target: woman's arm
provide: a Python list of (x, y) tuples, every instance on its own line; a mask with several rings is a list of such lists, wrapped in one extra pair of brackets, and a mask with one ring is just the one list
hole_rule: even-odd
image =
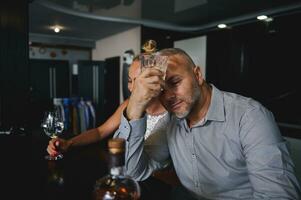
[(118, 128), (120, 124), (120, 120), (122, 113), (124, 109), (127, 105), (129, 100), (125, 100), (117, 109), (110, 118), (109, 118), (101, 125), (99, 127), (88, 130), (68, 140), (66, 140), (59, 138), (53, 139), (49, 141), (49, 146), (48, 144), (47, 150), (50, 155), (54, 155), (58, 153), (57, 149), (58, 149), (62, 152), (66, 152), (69, 148), (79, 146), (81, 146), (97, 142), (114, 133), (114, 131)]

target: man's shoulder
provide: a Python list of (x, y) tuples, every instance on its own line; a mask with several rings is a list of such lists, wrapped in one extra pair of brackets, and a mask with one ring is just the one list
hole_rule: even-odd
[(227, 92), (223, 91), (225, 106), (239, 111), (240, 110), (246, 112), (251, 110), (266, 109), (260, 102), (251, 97), (246, 96), (239, 94), (231, 92)]
[(224, 108), (222, 108), (226, 111), (226, 115), (231, 113), (232, 112), (244, 112), (242, 113), (252, 110), (259, 110), (263, 108), (265, 109), (263, 105), (258, 101), (252, 97), (230, 91), (227, 91), (221, 90), (212, 85), (213, 91), (213, 98), (215, 98), (214, 102), (219, 104), (222, 103)]
[(264, 116), (270, 118), (272, 114), (272, 112), (262, 104), (258, 101), (250, 97), (245, 96), (238, 94), (230, 92), (223, 92), (224, 104), (225, 115), (226, 115), (228, 119), (229, 117), (237, 120), (241, 120), (246, 117), (247, 117), (247, 119), (261, 118)]

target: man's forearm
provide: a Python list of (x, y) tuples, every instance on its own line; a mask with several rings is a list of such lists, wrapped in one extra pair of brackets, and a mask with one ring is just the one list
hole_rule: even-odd
[(126, 116), (125, 117), (129, 120), (131, 120), (138, 119), (142, 117), (145, 110), (145, 106), (143, 103), (142, 105), (134, 101), (130, 98), (128, 105), (126, 109), (126, 113), (125, 111)]
[(146, 117), (136, 120), (132, 120), (130, 123), (123, 115), (121, 119), (121, 124), (119, 128), (114, 135), (114, 137), (118, 137), (126, 139), (127, 143), (126, 142), (127, 148), (125, 159), (126, 173), (131, 176), (138, 181), (144, 180), (150, 176), (154, 170), (162, 166), (162, 164), (153, 160), (151, 156), (146, 153), (144, 149), (144, 134), (146, 126)]

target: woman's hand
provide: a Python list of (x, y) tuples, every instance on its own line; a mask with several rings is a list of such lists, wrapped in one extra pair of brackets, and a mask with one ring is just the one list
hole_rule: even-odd
[(59, 152), (66, 152), (68, 149), (71, 143), (69, 141), (59, 138), (55, 138), (50, 140), (47, 148), (47, 152), (52, 156), (56, 156)]

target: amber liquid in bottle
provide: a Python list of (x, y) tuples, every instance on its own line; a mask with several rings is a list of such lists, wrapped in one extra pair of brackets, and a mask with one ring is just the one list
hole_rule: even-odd
[(124, 163), (125, 141), (120, 138), (115, 138), (110, 140), (108, 144), (109, 150), (109, 163), (110, 173), (102, 178), (98, 179), (94, 187), (93, 196), (95, 200), (138, 200), (140, 197), (140, 189), (139, 184), (135, 180), (128, 176), (124, 175), (123, 171), (124, 167)]

